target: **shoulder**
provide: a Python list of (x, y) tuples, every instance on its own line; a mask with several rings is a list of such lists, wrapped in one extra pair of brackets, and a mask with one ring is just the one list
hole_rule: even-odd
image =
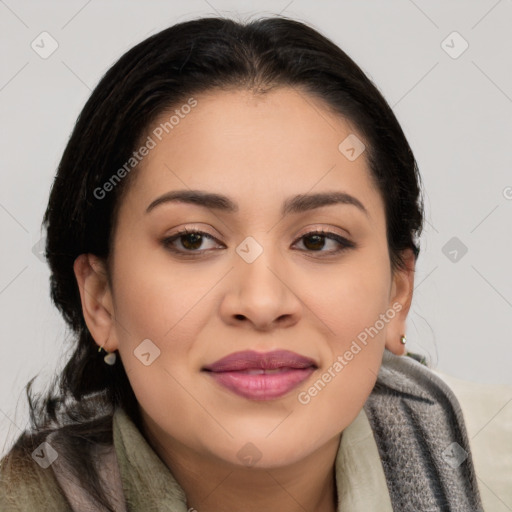
[(69, 512), (71, 508), (63, 495), (50, 467), (51, 461), (57, 454), (52, 451), (52, 447), (48, 443), (36, 441), (32, 446), (32, 439), (22, 434), (12, 449), (0, 460), (0, 511), (16, 512), (37, 510), (43, 512)]
[(485, 510), (492, 510), (496, 512), (505, 512), (511, 510), (512, 504), (512, 386), (508, 385), (486, 384), (477, 383), (460, 379), (435, 369), (430, 370), (439, 377), (450, 387), (460, 404), (468, 436), (473, 461), (483, 504)]
[(112, 510), (111, 506), (116, 505), (115, 510), (124, 510), (122, 499), (122, 489), (116, 488), (120, 497), (113, 502), (108, 495), (114, 485), (118, 485), (119, 476), (115, 471), (116, 460), (112, 440), (112, 416), (108, 414), (81, 422), (64, 424), (45, 430), (25, 432), (18, 438), (13, 447), (0, 462), (0, 511), (24, 512), (28, 511), (49, 512), (59, 512)]

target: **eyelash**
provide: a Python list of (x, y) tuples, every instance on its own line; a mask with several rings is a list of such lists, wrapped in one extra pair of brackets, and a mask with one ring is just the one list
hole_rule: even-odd
[[(210, 249), (189, 251), (191, 250), (180, 250), (172, 246), (172, 243), (183, 236), (190, 234), (197, 234), (217, 242), (219, 243), (211, 234), (198, 230), (194, 230), (184, 229), (171, 236), (166, 238), (161, 241), (164, 247), (170, 251), (184, 257), (190, 256), (194, 257), (199, 256)], [(314, 251), (302, 250), (302, 252), (322, 253), (326, 253), (327, 256), (340, 253), (342, 252), (356, 247), (356, 244), (337, 234), (332, 232), (321, 230), (314, 230), (303, 235), (296, 240), (294, 244), (301, 240), (315, 235), (319, 235), (328, 239), (334, 240), (342, 246), (336, 250), (326, 251)]]

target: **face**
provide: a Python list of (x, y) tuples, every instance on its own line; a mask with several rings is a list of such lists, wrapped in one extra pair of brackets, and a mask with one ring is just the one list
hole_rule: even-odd
[[(81, 292), (87, 324), (97, 343), (110, 351), (118, 350), (146, 424), (170, 445), (181, 446), (211, 459), (241, 465), (246, 454), (261, 457), (260, 466), (272, 467), (303, 459), (336, 436), (355, 418), (373, 388), (385, 346), (397, 354), (405, 352), (400, 343), (412, 290), (412, 273), (392, 273), (388, 254), (383, 200), (372, 182), (364, 151), (354, 160), (353, 137), (339, 147), (348, 136), (362, 138), (346, 120), (329, 112), (319, 100), (290, 88), (280, 88), (258, 98), (246, 91), (213, 92), (195, 97), (195, 107), (181, 110), (180, 120), (165, 131), (161, 127), (174, 112), (163, 114), (148, 133), (154, 143), (140, 164), (120, 208), (113, 247), (112, 288), (104, 288), (96, 264), (88, 274), (76, 263), (77, 278), (91, 293)], [(233, 353), (248, 350), (263, 353), (279, 350), (290, 351), (314, 364), (308, 369), (281, 370), (273, 375), (214, 375), (203, 368)], [(161, 200), (162, 196), (177, 191), (225, 195), (225, 199), (212, 201)], [(296, 196), (345, 193), (345, 201), (300, 200)], [(88, 301), (87, 295), (98, 298), (95, 305)]]

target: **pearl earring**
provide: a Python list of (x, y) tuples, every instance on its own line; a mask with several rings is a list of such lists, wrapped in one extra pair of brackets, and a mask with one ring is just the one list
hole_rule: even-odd
[(404, 346), (406, 343), (406, 336), (404, 335), (402, 335), (400, 339), (401, 342)]
[[(116, 356), (115, 352), (107, 352), (105, 356), (104, 357), (104, 362), (109, 365), (111, 366), (115, 364), (116, 360)], [(100, 352), (103, 348), (104, 347), (99, 347), (98, 352)]]

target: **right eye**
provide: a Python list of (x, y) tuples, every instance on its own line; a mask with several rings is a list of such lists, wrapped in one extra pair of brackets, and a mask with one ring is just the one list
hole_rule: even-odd
[[(212, 236), (208, 233), (201, 231), (184, 229), (169, 237), (167, 237), (161, 241), (165, 248), (177, 254), (192, 255), (203, 254), (207, 249), (198, 250), (206, 239), (219, 242)], [(176, 242), (180, 242), (181, 248), (176, 248)]]

